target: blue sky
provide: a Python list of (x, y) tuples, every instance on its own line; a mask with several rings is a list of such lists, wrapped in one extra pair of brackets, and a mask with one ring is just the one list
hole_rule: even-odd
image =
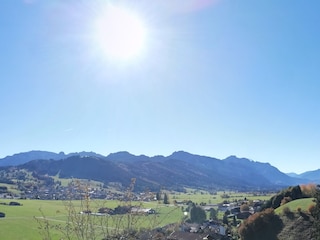
[[(319, 168), (320, 110), (320, 83), (319, 79), (320, 59), (320, 2), (316, 0), (303, 1), (281, 0), (258, 1), (254, 0), (229, 0), (121, 1), (95, 0), (89, 1), (69, 0), (5, 0), (0, 3), (0, 77), (1, 81), (0, 96), (0, 157), (31, 150), (44, 150), (58, 152), (94, 151), (106, 155), (110, 153), (125, 150), (134, 154), (157, 155), (170, 155), (173, 151), (181, 150), (222, 159), (234, 155), (262, 162), (269, 162), (283, 172), (302, 172)], [(129, 10), (143, 22), (146, 29), (146, 38), (141, 51), (132, 60), (115, 59), (101, 52), (94, 41), (94, 21), (103, 14), (103, 9), (110, 5)]]

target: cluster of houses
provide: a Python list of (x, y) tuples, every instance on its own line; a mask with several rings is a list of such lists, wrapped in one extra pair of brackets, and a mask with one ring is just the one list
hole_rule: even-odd
[[(19, 194), (14, 194), (9, 191), (0, 193), (0, 198), (5, 199), (30, 199), (53, 200), (70, 200), (68, 199), (79, 200), (88, 197), (91, 199), (99, 199), (114, 200), (127, 201), (128, 195), (125, 191), (112, 191), (107, 188), (99, 187), (87, 187), (84, 189), (80, 187), (75, 184), (69, 184), (68, 186), (56, 185), (30, 185), (25, 184), (18, 189), (22, 192)], [(147, 193), (130, 193), (130, 201), (153, 201), (154, 197)]]
[(156, 214), (156, 212), (154, 209), (150, 208), (145, 208), (134, 206), (119, 206), (113, 209), (105, 207), (98, 209), (98, 212), (92, 212), (89, 210), (80, 212), (80, 214), (86, 214), (99, 216), (114, 215), (127, 214), (129, 213), (139, 215), (143, 215)]
[[(180, 224), (178, 228), (173, 225), (168, 225), (163, 228), (158, 229), (153, 233), (154, 239), (178, 240), (213, 240), (211, 239), (220, 240), (229, 240), (231, 236), (228, 236), (228, 231), (226, 227), (218, 221), (211, 220), (207, 220), (201, 224), (189, 223), (185, 222)], [(170, 234), (165, 236), (164, 232), (171, 232)]]
[[(264, 201), (260, 200), (252, 200), (251, 202), (245, 199), (244, 200), (228, 203), (224, 203), (217, 205), (219, 211), (228, 213), (227, 216), (228, 218), (232, 218), (236, 217), (236, 219), (240, 219), (241, 220), (246, 219), (251, 215), (255, 213), (260, 211), (261, 207), (264, 203)], [(245, 204), (247, 206), (246, 210), (241, 210), (241, 206)], [(206, 209), (209, 206), (205, 206)]]
[[(230, 231), (228, 230), (228, 226), (224, 223), (220, 221), (214, 220), (210, 220), (204, 222), (200, 224), (190, 223), (183, 223), (178, 231), (174, 231), (167, 239), (172, 240), (197, 240), (220, 239), (231, 239)], [(247, 201), (246, 198), (242, 200), (233, 202), (227, 202), (219, 204), (206, 204), (201, 206), (205, 211), (209, 211), (213, 208), (221, 212), (225, 213), (228, 222), (232, 225), (236, 226), (242, 221), (240, 220), (246, 219), (254, 213), (259, 211), (261, 207), (264, 203), (264, 201), (260, 200)], [(247, 207), (245, 208), (241, 207), (244, 203)], [(178, 202), (179, 204), (183, 204), (185, 202)]]

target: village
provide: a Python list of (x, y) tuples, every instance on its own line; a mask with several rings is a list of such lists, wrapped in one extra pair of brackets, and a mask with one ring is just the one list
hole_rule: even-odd
[[(104, 186), (89, 187), (88, 185), (82, 185), (76, 180), (70, 182), (67, 186), (63, 186), (58, 182), (54, 182), (50, 185), (40, 185), (18, 184), (18, 188), (21, 190), (21, 194), (14, 194), (5, 191), (4, 187), (1, 188), (0, 198), (5, 199), (12, 199), (12, 205), (17, 206), (25, 199), (62, 201), (67, 200), (101, 199), (106, 200), (116, 200), (120, 202), (130, 201), (130, 205), (120, 205), (115, 208), (102, 207), (95, 211), (87, 210), (79, 212), (79, 214), (87, 214), (97, 216), (117, 215), (122, 214), (144, 215), (157, 214), (157, 210), (152, 208), (145, 208), (138, 204), (140, 202), (148, 202), (157, 201), (161, 205), (167, 205), (174, 206), (182, 210), (186, 220), (180, 223), (178, 229), (174, 230), (167, 239), (173, 240), (186, 239), (195, 239), (196, 235), (200, 239), (230, 239), (231, 235), (230, 226), (236, 227), (245, 219), (254, 213), (259, 211), (264, 202), (258, 199), (249, 201), (245, 197), (241, 199), (237, 199), (232, 201), (227, 198), (220, 203), (216, 204), (208, 203), (203, 203), (198, 204), (188, 200), (181, 201), (173, 199), (165, 203), (158, 197), (158, 193), (144, 192), (133, 192), (132, 189), (125, 188), (119, 183), (110, 183), (108, 187), (112, 187), (113, 190)], [(210, 218), (204, 218), (200, 221), (194, 222), (188, 220), (191, 207), (201, 208)], [(170, 226), (170, 225), (157, 228), (157, 235), (164, 234)], [(218, 219), (218, 213), (223, 215), (222, 219)]]

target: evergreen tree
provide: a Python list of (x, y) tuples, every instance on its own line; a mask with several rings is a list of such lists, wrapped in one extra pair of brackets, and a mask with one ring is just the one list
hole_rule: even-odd
[(223, 216), (223, 223), (227, 225), (229, 224), (228, 215), (230, 215), (231, 211), (230, 213), (230, 210), (226, 210)]
[(156, 200), (159, 201), (161, 200), (161, 194), (162, 193), (158, 192), (156, 194)]
[(233, 226), (237, 226), (236, 216), (234, 214), (233, 217)]
[(204, 211), (201, 207), (197, 206), (193, 206), (190, 211), (190, 218), (191, 222), (195, 223), (199, 223), (199, 224), (204, 222), (206, 220), (206, 216), (205, 209)]
[(169, 199), (167, 193), (164, 194), (163, 203), (165, 204), (169, 204)]
[(228, 218), (228, 214), (225, 213), (223, 216), (223, 223), (227, 225), (229, 224)]
[(216, 220), (217, 218), (218, 210), (214, 209), (215, 208), (210, 208), (210, 217), (211, 219)]

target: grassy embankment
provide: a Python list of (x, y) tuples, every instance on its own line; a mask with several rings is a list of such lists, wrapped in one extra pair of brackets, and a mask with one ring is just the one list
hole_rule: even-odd
[(283, 212), (284, 208), (289, 208), (291, 212), (296, 212), (299, 207), (301, 210), (302, 211), (307, 212), (310, 205), (314, 204), (313, 199), (314, 198), (301, 198), (303, 199), (299, 199), (291, 201), (281, 206), (274, 210), (276, 214), (280, 214)]

